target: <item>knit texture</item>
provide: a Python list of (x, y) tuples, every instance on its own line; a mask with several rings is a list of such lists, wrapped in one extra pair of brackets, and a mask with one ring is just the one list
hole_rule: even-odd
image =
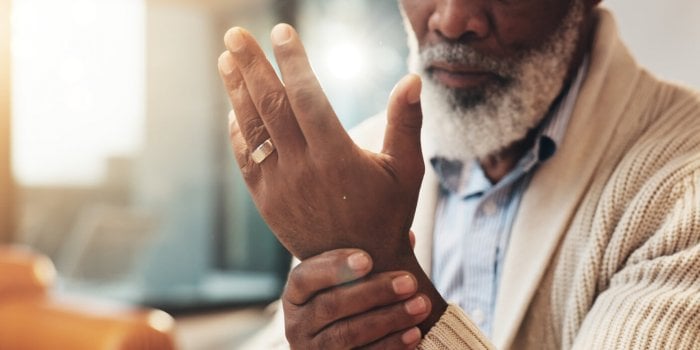
[(494, 348), (479, 329), (464, 313), (458, 306), (453, 305), (449, 305), (447, 309), (438, 322), (424, 338), (420, 344), (419, 349), (438, 349), (442, 350), (459, 349), (477, 350)]
[[(510, 347), (517, 349), (699, 349), (700, 344), (700, 96), (695, 92), (660, 81), (641, 70), (628, 91), (620, 91), (620, 96), (628, 95), (621, 118), (581, 202), (568, 229), (538, 287)], [(488, 343), (485, 339), (475, 339), (473, 327), (461, 310), (449, 309), (421, 343), (421, 349), (484, 349)], [(599, 96), (603, 100), (611, 96)]]

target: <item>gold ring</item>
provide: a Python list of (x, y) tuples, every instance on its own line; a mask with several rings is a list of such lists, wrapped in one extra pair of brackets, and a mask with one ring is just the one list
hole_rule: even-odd
[(270, 138), (268, 138), (254, 150), (251, 154), (253, 161), (258, 164), (262, 163), (265, 159), (275, 151), (275, 148)]

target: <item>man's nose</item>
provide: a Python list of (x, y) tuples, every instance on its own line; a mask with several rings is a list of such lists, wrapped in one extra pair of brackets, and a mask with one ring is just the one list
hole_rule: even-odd
[(447, 39), (454, 40), (470, 40), (485, 38), (489, 32), (489, 21), (484, 9), (483, 0), (441, 0), (429, 20), (429, 28)]

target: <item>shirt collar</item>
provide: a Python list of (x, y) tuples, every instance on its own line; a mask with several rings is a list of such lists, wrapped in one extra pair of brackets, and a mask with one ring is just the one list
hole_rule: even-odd
[[(500, 183), (512, 181), (521, 175), (530, 172), (536, 166), (550, 159), (556, 152), (557, 148), (562, 142), (578, 96), (583, 80), (587, 73), (589, 57), (585, 56), (575, 78), (569, 86), (567, 90), (555, 103), (546, 116), (537, 133), (535, 144), (521, 159), (513, 170), (502, 179)], [(430, 159), (433, 168), (437, 174), (443, 189), (459, 195), (464, 198), (482, 193), (494, 186), (488, 179), (477, 161), (473, 161), (465, 165), (458, 161), (451, 161), (437, 156)]]

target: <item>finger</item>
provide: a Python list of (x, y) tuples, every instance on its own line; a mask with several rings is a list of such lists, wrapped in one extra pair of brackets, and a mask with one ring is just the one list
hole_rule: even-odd
[(412, 171), (417, 167), (422, 168), (423, 164), (420, 139), (422, 120), (422, 114), (420, 101), (421, 81), (417, 75), (408, 75), (399, 82), (390, 96), (387, 113), (387, 126), (384, 139), (383, 153), (397, 160), (397, 165), (409, 167)]
[(233, 61), (231, 54), (227, 51), (222, 54), (219, 58), (219, 71), (225, 86), (226, 90), (235, 113), (234, 113), (243, 136), (246, 142), (249, 152), (252, 152), (257, 146), (261, 144), (270, 137), (266, 128), (248, 92), (248, 90), (240, 71)]
[(287, 91), (287, 95), (298, 122), (304, 134), (310, 148), (319, 151), (332, 152), (334, 146), (345, 145), (351, 145), (349, 137), (334, 112), (310, 65), (306, 52), (295, 30), (287, 24), (279, 24), (273, 28), (271, 36), (275, 54)]
[(412, 248), (415, 249), (416, 239), (415, 233), (411, 230), (409, 232), (409, 238), (411, 245)]
[(294, 305), (303, 305), (319, 291), (358, 279), (369, 273), (372, 267), (372, 261), (368, 253), (355, 249), (336, 249), (304, 260), (291, 271), (287, 283), (283, 296), (283, 300)]
[(246, 183), (251, 189), (255, 188), (259, 184), (261, 177), (261, 168), (254, 163), (250, 156), (250, 152), (235, 117), (235, 116), (232, 110), (229, 114), (229, 135), (230, 141), (235, 158), (241, 170), (242, 175)]
[[(225, 41), (231, 58), (238, 70), (240, 77), (245, 84), (246, 92), (257, 112), (256, 117), (261, 119), (282, 157), (287, 153), (299, 152), (304, 149), (305, 141), (295, 119), (287, 98), (285, 89), (262, 50), (251, 34), (240, 28), (232, 28), (225, 34)], [(247, 140), (252, 144), (259, 145), (263, 140)]]
[(363, 350), (406, 349), (415, 349), (419, 344), (422, 338), (421, 330), (417, 327), (414, 327), (407, 330), (403, 330), (390, 335), (366, 346), (359, 348)]
[(363, 346), (373, 343), (393, 333), (416, 326), (426, 318), (430, 312), (431, 308), (428, 298), (422, 294), (408, 301), (373, 310), (354, 317), (344, 319), (334, 323), (315, 336), (313, 340), (321, 348), (351, 348)]
[(308, 314), (304, 318), (309, 320), (311, 330), (314, 334), (335, 321), (351, 316), (363, 313), (370, 310), (392, 304), (410, 298), (417, 290), (417, 281), (412, 275), (406, 272), (397, 271), (376, 274), (353, 283), (334, 288), (327, 289), (319, 293), (298, 311)]

